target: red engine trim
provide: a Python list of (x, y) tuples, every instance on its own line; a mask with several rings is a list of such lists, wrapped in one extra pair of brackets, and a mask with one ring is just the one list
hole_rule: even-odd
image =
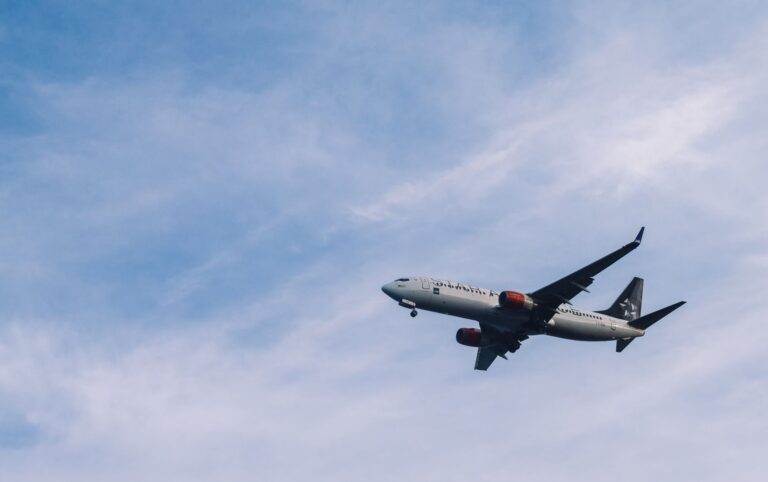
[(532, 310), (536, 305), (533, 299), (526, 295), (525, 294), (513, 291), (503, 291), (499, 296), (499, 306), (505, 309), (521, 309)]
[(473, 328), (462, 328), (457, 331), (456, 336), (456, 341), (460, 344), (467, 346), (474, 347), (479, 347), (481, 342), (481, 330)]

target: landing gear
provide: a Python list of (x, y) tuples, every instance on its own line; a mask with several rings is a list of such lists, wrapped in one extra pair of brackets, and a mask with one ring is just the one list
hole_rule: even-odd
[(398, 304), (403, 307), (407, 308), (411, 308), (410, 315), (411, 317), (415, 317), (417, 316), (416, 303), (412, 301), (404, 299), (402, 299)]

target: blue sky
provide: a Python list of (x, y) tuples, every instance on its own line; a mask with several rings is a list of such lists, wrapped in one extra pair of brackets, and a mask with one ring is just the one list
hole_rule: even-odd
[[(768, 196), (764, 193), (766, 141), (768, 10), (761, 2), (673, 2), (620, 5), (615, 2), (132, 2), (0, 2), (0, 457), (0, 479), (30, 481), (67, 480), (501, 480), (764, 480), (766, 471), (768, 306), (761, 293), (768, 288)], [(610, 344), (575, 343), (538, 336), (485, 374), (472, 371), (474, 353), (452, 340), (462, 321), (425, 313), (413, 320), (379, 291), (380, 285), (402, 275), (427, 274), (496, 289), (534, 290), (631, 239), (641, 224), (648, 227), (642, 248), (609, 270), (577, 302), (585, 308), (605, 308), (634, 275), (646, 278), (645, 311), (683, 299), (690, 303), (618, 356)]]

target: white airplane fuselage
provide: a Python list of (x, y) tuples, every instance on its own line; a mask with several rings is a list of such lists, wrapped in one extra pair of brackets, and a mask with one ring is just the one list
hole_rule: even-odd
[(416, 308), (477, 321), (504, 331), (521, 332), (527, 335), (545, 334), (566, 339), (586, 341), (607, 341), (644, 336), (644, 330), (629, 326), (627, 321), (600, 313), (577, 309), (567, 304), (561, 305), (543, 327), (531, 322), (532, 311), (524, 309), (503, 309), (499, 303), (499, 292), (459, 283), (424, 277), (410, 277), (397, 280), (382, 286), (382, 291), (401, 305), (411, 309), (414, 317)]

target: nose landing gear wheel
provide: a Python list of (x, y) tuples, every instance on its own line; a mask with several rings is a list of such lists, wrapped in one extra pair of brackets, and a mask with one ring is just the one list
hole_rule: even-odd
[(416, 317), (418, 313), (416, 309), (414, 309), (410, 312), (410, 316), (412, 317)]

